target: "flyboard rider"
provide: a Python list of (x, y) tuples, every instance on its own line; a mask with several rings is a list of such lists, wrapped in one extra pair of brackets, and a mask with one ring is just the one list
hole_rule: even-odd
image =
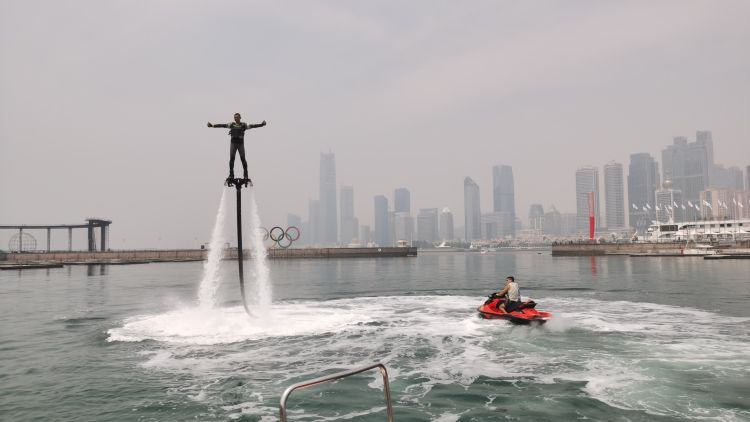
[(230, 143), (229, 179), (234, 179), (234, 162), (236, 153), (239, 152), (241, 162), (243, 166), (243, 179), (248, 180), (248, 172), (247, 163), (245, 158), (244, 139), (245, 130), (266, 126), (266, 120), (259, 124), (249, 124), (242, 122), (240, 113), (235, 113), (233, 122), (226, 124), (213, 124), (209, 122), (206, 124), (210, 128), (228, 128), (230, 137), (231, 138)]

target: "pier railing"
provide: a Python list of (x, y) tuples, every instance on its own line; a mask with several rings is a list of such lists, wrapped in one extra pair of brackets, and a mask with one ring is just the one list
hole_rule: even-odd
[(364, 372), (378, 368), (382, 376), (383, 380), (384, 391), (387, 411), (387, 421), (393, 422), (393, 413), (392, 409), (390, 389), (387, 371), (386, 367), (380, 363), (375, 364), (360, 368), (341, 372), (307, 381), (295, 384), (287, 388), (281, 396), (279, 408), (280, 414), (280, 422), (287, 422), (286, 404), (290, 395), (295, 391), (313, 387), (322, 384), (337, 380)]

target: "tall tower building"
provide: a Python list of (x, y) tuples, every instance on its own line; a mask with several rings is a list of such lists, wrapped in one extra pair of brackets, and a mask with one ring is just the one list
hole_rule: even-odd
[(621, 163), (611, 161), (603, 166), (604, 173), (606, 218), (605, 222), (608, 229), (620, 229), (625, 228), (625, 211), (623, 167)]
[(543, 219), (543, 228), (542, 230), (543, 234), (550, 236), (557, 236), (562, 234), (562, 220), (561, 213), (554, 206), (551, 206), (551, 210), (545, 213)]
[(354, 204), (354, 195), (352, 186), (341, 186), (340, 191), (340, 244), (344, 246), (352, 242), (353, 239), (358, 237), (357, 228), (355, 227)]
[(399, 188), (394, 191), (394, 212), (403, 212), (410, 213), (410, 191), (406, 188)]
[(589, 223), (589, 205), (588, 198), (589, 192), (593, 192), (594, 202), (594, 208), (593, 213), (597, 227), (601, 227), (599, 199), (599, 176), (597, 167), (589, 166), (580, 167), (576, 172), (576, 195), (577, 217), (577, 225), (578, 233), (588, 233)]
[(321, 153), (320, 160), (320, 185), (319, 192), (321, 223), (321, 243), (326, 244), (336, 244), (338, 240), (338, 228), (336, 186), (335, 155), (332, 153)]
[(711, 181), (710, 188), (729, 189), (742, 191), (744, 188), (743, 171), (738, 167), (725, 167), (722, 165), (714, 164), (711, 176)]
[(359, 227), (359, 236), (360, 244), (364, 246), (368, 246), (373, 240), (371, 231), (369, 225), (363, 225)]
[(466, 177), (464, 181), (464, 203), (465, 225), (465, 240), (470, 241), (480, 239), (482, 238), (481, 223), (480, 196), (479, 187), (470, 177)]
[[(493, 167), (493, 211), (496, 213), (500, 212), (509, 214), (511, 222), (516, 220), (515, 210), (514, 181), (512, 167), (508, 165), (499, 165)], [(511, 224), (511, 233), (505, 233), (515, 237), (515, 224)]]
[[(662, 151), (663, 182), (670, 181), (674, 190), (680, 190), (684, 200), (698, 203), (700, 192), (711, 185), (710, 175), (713, 171), (714, 165), (713, 143), (710, 131), (697, 131), (695, 142), (689, 143), (685, 137), (675, 137), (672, 144)], [(689, 214), (687, 218), (693, 218)]]
[(417, 239), (421, 241), (431, 242), (435, 242), (439, 240), (438, 225), (438, 208), (428, 208), (426, 209), (421, 209), (417, 219)]
[(407, 212), (394, 212), (393, 215), (394, 223), (395, 241), (405, 241), (408, 246), (412, 244), (414, 229), (414, 224), (412, 216)]
[(389, 238), (390, 230), (388, 206), (388, 201), (386, 197), (382, 195), (379, 195), (374, 198), (374, 242), (380, 246), (392, 246)]
[(308, 223), (305, 231), (310, 233), (306, 236), (307, 240), (305, 243), (310, 244), (319, 244), (321, 241), (321, 226), (320, 222), (321, 218), (320, 209), (320, 200), (310, 200), (309, 204)]
[(626, 205), (629, 211), (629, 222), (630, 226), (639, 232), (644, 233), (655, 218), (655, 192), (659, 188), (660, 184), (658, 164), (650, 154), (646, 153), (637, 153), (630, 156), (629, 172), (627, 177), (628, 185), (628, 202)]
[(287, 226), (293, 226), (299, 228), (302, 224), (302, 220), (300, 216), (295, 214), (289, 213), (288, 212), (287, 219)]
[(507, 212), (494, 212), (490, 213), (486, 213), (481, 215), (482, 238), (491, 240), (506, 239), (513, 236), (515, 232), (516, 221), (512, 217), (511, 213)]
[(410, 210), (410, 191), (406, 188), (399, 188), (394, 190), (394, 217), (393, 215), (394, 224), (395, 240), (405, 240), (410, 244), (414, 237), (414, 220), (411, 215)]
[(439, 223), (439, 235), (441, 240), (446, 241), (452, 241), (454, 238), (454, 227), (453, 214), (448, 207), (444, 207), (440, 214)]

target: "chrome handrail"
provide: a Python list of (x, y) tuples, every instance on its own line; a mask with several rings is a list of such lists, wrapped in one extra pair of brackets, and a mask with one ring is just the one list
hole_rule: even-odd
[(391, 403), (391, 397), (387, 371), (386, 367), (382, 363), (378, 363), (361, 368), (345, 371), (307, 381), (295, 384), (287, 388), (281, 396), (279, 409), (280, 413), (280, 422), (287, 422), (286, 411), (286, 402), (293, 391), (307, 388), (353, 375), (373, 369), (379, 368), (380, 372), (383, 377), (384, 388), (388, 421), (393, 422), (393, 413)]

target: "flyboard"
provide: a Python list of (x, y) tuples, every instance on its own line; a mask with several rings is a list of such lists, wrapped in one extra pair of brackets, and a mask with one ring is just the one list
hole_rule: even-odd
[(238, 259), (239, 276), (242, 302), (242, 304), (247, 314), (251, 315), (250, 311), (247, 304), (244, 282), (243, 259), (242, 230), (241, 205), (241, 191), (242, 187), (253, 186), (251, 179), (247, 178), (236, 178), (228, 177), (224, 183), (226, 187), (235, 187), (236, 191), (236, 195), (237, 229)]

